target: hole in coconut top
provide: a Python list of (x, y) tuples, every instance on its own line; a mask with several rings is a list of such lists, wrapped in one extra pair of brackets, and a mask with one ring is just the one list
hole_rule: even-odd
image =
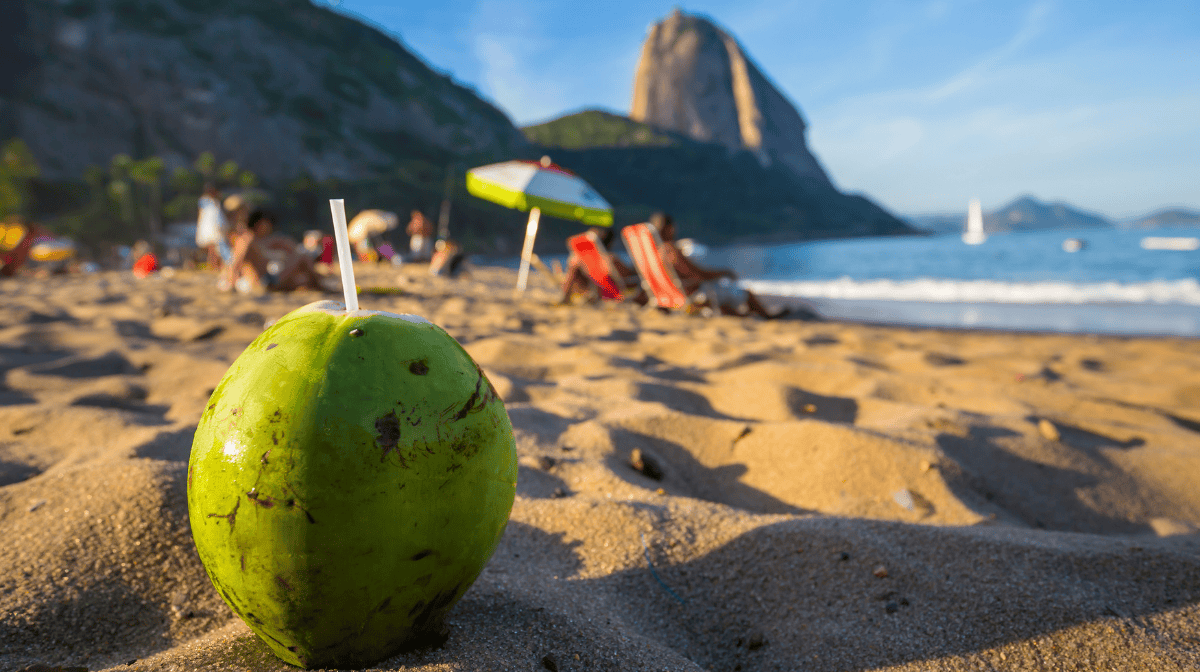
[(417, 315), (367, 310), (346, 311), (344, 303), (330, 300), (324, 300), (311, 303), (296, 310), (295, 313), (318, 312), (323, 312), (340, 317), (367, 317), (373, 315), (377, 315), (394, 318), (417, 324), (432, 324), (425, 318)]

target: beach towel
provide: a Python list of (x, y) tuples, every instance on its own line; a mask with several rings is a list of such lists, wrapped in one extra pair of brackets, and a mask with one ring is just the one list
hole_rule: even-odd
[(611, 256), (603, 246), (598, 236), (592, 230), (566, 239), (568, 248), (579, 258), (592, 281), (596, 284), (603, 299), (619, 301), (624, 299), (621, 289), (620, 275), (612, 262)]
[(654, 296), (658, 306), (662, 308), (675, 309), (685, 306), (689, 299), (682, 289), (682, 284), (673, 268), (667, 266), (663, 261), (660, 251), (663, 244), (656, 230), (646, 223), (629, 225), (622, 230), (622, 235), (626, 248), (633, 260), (637, 271), (647, 292)]
[(57, 239), (49, 237), (43, 237), (34, 241), (29, 253), (29, 258), (41, 262), (57, 262), (70, 260), (75, 256), (76, 250), (74, 245), (71, 241), (64, 239)]

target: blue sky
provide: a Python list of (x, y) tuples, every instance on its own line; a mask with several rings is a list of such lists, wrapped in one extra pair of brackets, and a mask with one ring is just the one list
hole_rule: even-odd
[[(1200, 7), (1195, 0), (1130, 2), (1043, 0), (934, 0), (907, 2), (876, 0), (706, 0), (677, 5), (685, 11), (707, 15), (735, 35), (754, 61), (799, 108), (809, 123), (809, 144), (841, 190), (865, 194), (896, 213), (962, 211), (968, 198), (978, 196), (989, 210), (1023, 194), (1069, 203), (1113, 217), (1133, 216), (1167, 206), (1200, 207)], [(393, 35), (429, 63), (498, 105), (520, 126), (588, 107), (627, 113), (634, 69), (648, 26), (667, 15), (677, 3), (627, 0), (587, 3), (542, 0), (339, 0), (318, 0), (365, 19)]]

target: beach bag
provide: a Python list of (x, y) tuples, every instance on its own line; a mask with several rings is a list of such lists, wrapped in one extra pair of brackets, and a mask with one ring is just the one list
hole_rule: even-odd
[(133, 264), (132, 271), (134, 276), (140, 279), (145, 278), (158, 269), (158, 261), (154, 254), (146, 254), (141, 257)]

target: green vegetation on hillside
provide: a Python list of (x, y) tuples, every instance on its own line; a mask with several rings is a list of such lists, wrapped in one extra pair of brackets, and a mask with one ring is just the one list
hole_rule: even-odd
[(30, 182), (39, 175), (40, 170), (37, 163), (25, 143), (18, 139), (11, 139), (0, 148), (0, 219), (13, 215), (25, 216), (29, 207), (30, 195)]
[[(447, 170), (451, 177), (451, 235), (470, 252), (515, 254), (525, 215), (466, 195), (463, 174), (474, 163), (414, 156), (368, 180), (319, 180), (302, 173), (282, 184), (261, 184), (259, 177), (230, 159), (218, 160), (211, 152), (204, 152), (189, 166), (179, 166), (168, 174), (158, 156), (135, 160), (126, 155), (115, 156), (107, 167), (93, 166), (86, 170), (82, 182), (37, 180), (25, 167), (16, 180), (0, 169), (0, 210), (22, 215), (80, 243), (86, 257), (103, 258), (111, 245), (150, 239), (163, 232), (167, 224), (195, 222), (199, 197), (205, 184), (212, 183), (224, 194), (239, 193), (253, 205), (275, 213), (282, 231), (297, 237), (310, 228), (332, 232), (327, 199), (344, 198), (351, 216), (361, 209), (378, 208), (397, 212), (404, 219), (412, 209), (419, 209), (435, 220), (446, 193)], [(557, 245), (571, 230), (551, 224), (547, 228)], [(389, 233), (395, 244), (404, 242), (403, 230)], [(5, 146), (20, 148), (19, 140)], [(5, 200), (7, 194), (19, 195)]]
[(621, 116), (599, 110), (588, 110), (543, 123), (523, 128), (524, 135), (532, 142), (545, 147), (559, 147), (569, 149), (605, 147), (672, 146), (686, 141), (682, 136), (646, 125)]

